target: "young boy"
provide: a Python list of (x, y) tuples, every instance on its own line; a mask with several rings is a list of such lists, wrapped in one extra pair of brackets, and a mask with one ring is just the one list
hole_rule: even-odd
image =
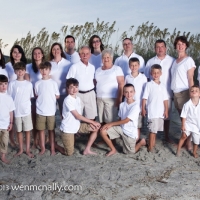
[(179, 141), (178, 148), (177, 146), (177, 151), (176, 155), (179, 156), (180, 156), (180, 150), (187, 137), (191, 135), (192, 136), (193, 146), (193, 155), (196, 159), (198, 157), (197, 152), (198, 145), (200, 144), (200, 98), (200, 90), (198, 85), (195, 85), (190, 88), (190, 100), (184, 104), (181, 114), (182, 122), (182, 135)]
[(135, 90), (133, 85), (131, 84), (126, 84), (123, 89), (123, 93), (125, 97), (125, 101), (120, 104), (119, 112), (118, 114), (121, 119), (118, 121), (109, 123), (104, 125), (101, 129), (100, 133), (103, 139), (110, 148), (112, 150), (105, 156), (110, 156), (116, 153), (117, 152), (111, 140), (121, 137), (122, 137), (123, 143), (123, 152), (126, 153), (136, 153), (140, 148), (142, 146), (146, 145), (145, 139), (140, 140), (136, 145), (136, 143), (138, 136), (138, 118), (140, 110), (140, 107), (138, 103), (134, 100)]
[[(142, 108), (142, 97), (146, 83), (147, 83), (147, 79), (145, 75), (139, 72), (140, 64), (140, 62), (138, 58), (134, 57), (129, 59), (129, 67), (131, 71), (131, 74), (127, 75), (125, 78), (125, 82), (126, 84), (129, 83), (133, 85), (135, 89), (135, 94), (134, 98), (136, 102), (140, 105), (140, 108)], [(140, 130), (142, 127), (142, 117), (141, 112), (140, 112), (138, 120), (138, 141), (140, 137)]]
[[(91, 154), (95, 154), (97, 153), (91, 151), (91, 147), (97, 136), (98, 131), (101, 125), (98, 122), (88, 119), (81, 115), (81, 101), (79, 97), (78, 96), (77, 97), (79, 81), (73, 78), (69, 78), (66, 82), (66, 87), (68, 95), (65, 99), (63, 103), (63, 107), (62, 114), (63, 117), (60, 128), (62, 136), (62, 141), (64, 146), (63, 153), (64, 153), (68, 156), (72, 155), (74, 151), (74, 136), (77, 132), (82, 133), (89, 133), (90, 135), (88, 142), (85, 149), (83, 153), (84, 155)], [(87, 122), (85, 123), (80, 123), (80, 121)]]
[(26, 65), (22, 62), (17, 62), (19, 63), (15, 63), (14, 68), (15, 74), (17, 75), (17, 79), (9, 83), (8, 92), (12, 97), (14, 101), (16, 109), (15, 108), (14, 115), (14, 119), (19, 145), (19, 150), (17, 154), (15, 155), (17, 156), (21, 155), (23, 152), (23, 131), (25, 132), (26, 136), (26, 153), (30, 158), (34, 157), (32, 153), (30, 151), (30, 132), (33, 128), (32, 122), (31, 111), (31, 98), (33, 98), (33, 89), (32, 84), (24, 79), (24, 76), (26, 72)]
[(9, 162), (6, 158), (7, 149), (8, 145), (9, 136), (9, 132), (12, 128), (13, 122), (13, 111), (15, 108), (14, 101), (13, 103), (12, 97), (11, 97), (7, 94), (8, 78), (4, 75), (0, 75), (0, 147), (1, 157), (1, 161), (8, 164)]
[(47, 128), (49, 133), (49, 137), (51, 149), (51, 155), (55, 155), (55, 134), (54, 130), (55, 126), (56, 101), (56, 99), (58, 99), (60, 94), (58, 86), (56, 82), (50, 78), (51, 64), (50, 62), (44, 62), (39, 65), (39, 69), (42, 76), (42, 79), (36, 82), (35, 85), (35, 94), (37, 98), (36, 103), (36, 128), (39, 132), (40, 143), (41, 151), (39, 154), (41, 155), (45, 153), (45, 130), (47, 126)]
[(146, 114), (146, 107), (147, 105), (148, 121), (149, 137), (149, 141), (148, 152), (152, 152), (154, 145), (155, 147), (156, 135), (158, 131), (163, 131), (164, 119), (164, 118), (168, 118), (168, 96), (167, 91), (165, 87), (160, 81), (160, 77), (162, 73), (162, 69), (160, 65), (156, 64), (153, 64), (151, 68), (151, 75), (153, 80), (147, 83), (144, 91), (142, 103), (142, 115), (145, 116)]

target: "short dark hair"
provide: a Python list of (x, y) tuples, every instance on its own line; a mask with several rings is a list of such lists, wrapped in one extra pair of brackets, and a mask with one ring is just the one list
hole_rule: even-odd
[(181, 42), (186, 44), (186, 50), (189, 46), (189, 42), (187, 41), (187, 37), (185, 36), (177, 36), (174, 42), (174, 49), (176, 49), (176, 44), (177, 46), (178, 41), (182, 41)]
[(123, 41), (127, 40), (131, 41), (131, 44), (133, 42), (131, 38), (124, 38), (122, 42), (125, 42)]
[(133, 62), (138, 62), (139, 65), (140, 63), (140, 62), (138, 58), (134, 57), (133, 57), (129, 59), (129, 65)]
[(26, 70), (26, 66), (25, 63), (20, 61), (20, 62), (15, 63), (13, 67), (15, 71), (16, 70)]
[(58, 45), (61, 51), (61, 57), (66, 59), (66, 57), (61, 44), (57, 42), (56, 42), (54, 43), (53, 43), (50, 50), (49, 59), (50, 61), (54, 59), (54, 57), (52, 53), (52, 50), (54, 46)]
[(162, 69), (161, 65), (157, 64), (155, 64), (151, 66), (151, 71), (154, 69), (158, 69), (162, 71)]
[(40, 62), (39, 69), (47, 69), (47, 68), (51, 70), (51, 66), (52, 67), (50, 62), (46, 61), (41, 63)]
[(8, 82), (8, 78), (4, 75), (0, 74), (0, 82)]
[(164, 44), (166, 48), (166, 42), (162, 39), (158, 39), (157, 41), (156, 39), (155, 46), (156, 49), (156, 44), (160, 43), (164, 43)]
[(133, 84), (129, 83), (128, 83), (124, 85), (123, 90), (126, 88), (131, 87), (133, 87), (134, 91), (135, 89), (135, 88)]
[(1, 56), (0, 61), (0, 66), (3, 68), (1, 69), (5, 69), (5, 59), (3, 54), (0, 48), (0, 58)]
[(75, 39), (72, 35), (68, 35), (66, 36), (64, 41), (66, 42), (67, 37), (68, 38), (72, 38), (75, 43)]
[(192, 86), (191, 86), (190, 90), (192, 88), (196, 88), (200, 89), (199, 85), (196, 84)]
[(70, 85), (78, 86), (79, 84), (78, 80), (74, 78), (71, 78), (67, 79), (66, 83), (66, 87), (69, 88)]

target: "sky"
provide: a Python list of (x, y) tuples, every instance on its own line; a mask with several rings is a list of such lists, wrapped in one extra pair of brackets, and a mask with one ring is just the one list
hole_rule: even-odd
[(86, 24), (84, 22), (95, 22), (98, 17), (100, 21), (111, 22), (116, 21), (115, 27), (121, 33), (124, 31), (128, 31), (131, 25), (137, 27), (148, 21), (161, 29), (167, 28), (171, 33), (176, 28), (182, 32), (191, 32), (192, 34), (196, 34), (200, 32), (200, 0), (195, 0), (191, 1), (187, 0), (116, 0), (118, 1), (104, 0), (99, 1), (91, 0), (75, 0), (71, 1), (67, 0), (37, 0), (31, 1), (23, 0), (15, 1), (11, 0), (1, 1), (1, 7), (0, 18), (1, 26), (0, 37), (4, 44), (8, 44), (7, 48), (2, 49), (5, 55), (8, 55), (11, 48), (15, 40), (26, 36), (29, 31), (35, 36), (44, 26), (50, 33), (55, 32), (59, 32), (63, 25), (69, 25), (69, 26)]

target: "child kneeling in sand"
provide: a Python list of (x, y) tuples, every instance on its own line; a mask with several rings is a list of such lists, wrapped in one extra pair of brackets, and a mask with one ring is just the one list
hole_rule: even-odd
[(136, 143), (138, 136), (138, 119), (140, 111), (140, 106), (134, 99), (135, 90), (133, 85), (131, 84), (126, 84), (123, 89), (123, 93), (125, 97), (125, 101), (120, 104), (119, 112), (118, 114), (121, 119), (119, 121), (113, 122), (106, 124), (102, 127), (100, 132), (103, 139), (110, 148), (112, 150), (105, 156), (110, 156), (116, 153), (117, 152), (111, 140), (121, 137), (123, 141), (123, 152), (126, 153), (136, 153), (140, 148), (142, 146), (146, 145), (145, 139), (141, 139), (136, 145)]
[(181, 114), (182, 122), (182, 135), (179, 141), (178, 148), (177, 146), (177, 151), (176, 155), (179, 156), (180, 156), (180, 150), (187, 137), (191, 135), (193, 143), (193, 155), (196, 159), (198, 157), (197, 152), (198, 145), (200, 144), (200, 90), (198, 85), (195, 85), (190, 88), (190, 100), (184, 104)]
[[(88, 119), (81, 115), (81, 99), (77, 96), (79, 83), (76, 79), (72, 78), (68, 78), (66, 82), (66, 87), (68, 95), (64, 100), (63, 104), (62, 117), (63, 117), (60, 128), (61, 132), (62, 141), (64, 146), (63, 153), (64, 153), (69, 156), (73, 154), (74, 150), (74, 136), (77, 132), (82, 133), (86, 133), (90, 134), (89, 140), (83, 153), (84, 155), (89, 154), (95, 154), (97, 153), (91, 151), (91, 147), (97, 136), (98, 131), (101, 125), (98, 122)], [(80, 121), (87, 122), (85, 123), (80, 123)]]

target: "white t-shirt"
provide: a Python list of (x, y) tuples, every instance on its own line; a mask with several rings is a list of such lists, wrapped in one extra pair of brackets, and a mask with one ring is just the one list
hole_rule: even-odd
[(82, 91), (86, 91), (90, 90), (94, 88), (94, 84), (93, 80), (94, 80), (95, 67), (91, 64), (88, 61), (88, 65), (86, 65), (81, 61), (77, 63), (72, 65), (67, 75), (66, 79), (73, 78), (77, 79), (79, 82), (79, 90)]
[(10, 82), (17, 79), (17, 75), (15, 74), (14, 69), (11, 62), (7, 62), (9, 63), (6, 63), (6, 68), (5, 68), (8, 74), (8, 77)]
[(80, 121), (74, 117), (71, 111), (76, 110), (81, 116), (81, 100), (77, 95), (76, 98), (75, 98), (70, 95), (69, 95), (64, 99), (63, 106), (62, 114), (63, 118), (61, 122), (60, 129), (60, 130), (66, 133), (76, 134), (79, 129), (80, 127)]
[(122, 69), (118, 66), (113, 65), (111, 68), (106, 70), (102, 70), (102, 67), (98, 68), (95, 73), (95, 78), (97, 83), (96, 87), (97, 97), (102, 98), (117, 98), (118, 86), (117, 77), (120, 76), (124, 76)]
[(147, 99), (147, 107), (148, 119), (159, 118), (164, 118), (164, 101), (167, 100), (168, 100), (168, 96), (167, 91), (165, 87), (162, 83), (159, 84), (155, 83), (153, 80), (149, 82), (146, 85), (143, 96), (143, 99)]
[(128, 58), (123, 52), (122, 56), (118, 57), (115, 61), (114, 65), (120, 66), (122, 68), (124, 75), (125, 76), (131, 73), (131, 71), (129, 67), (129, 59), (134, 57), (138, 58), (140, 62), (140, 66), (139, 70), (140, 72), (144, 72), (145, 63), (143, 57), (142, 57), (139, 55), (133, 52)]
[(200, 85), (200, 65), (198, 69), (198, 74), (197, 79), (199, 82), (199, 87)]
[(138, 103), (136, 102), (130, 103), (132, 104), (127, 104), (127, 102), (125, 101), (120, 104), (118, 116), (123, 120), (127, 118), (131, 119), (130, 120), (128, 123), (120, 125), (123, 131), (123, 133), (132, 138), (137, 139), (138, 137), (138, 120), (140, 109), (140, 107)]
[(60, 95), (59, 90), (57, 83), (53, 80), (51, 79), (47, 79), (49, 80), (40, 80), (35, 83), (35, 94), (38, 96), (36, 102), (36, 113), (43, 116), (51, 116), (55, 115), (56, 109), (56, 96), (58, 96)]
[(174, 93), (178, 93), (182, 91), (187, 90), (189, 89), (189, 85), (187, 75), (188, 70), (192, 69), (194, 67), (196, 68), (194, 61), (191, 57), (187, 57), (182, 60), (182, 61), (178, 63), (175, 60), (174, 62), (171, 69), (172, 82), (171, 83), (171, 89), (172, 89)]
[(42, 76), (39, 70), (38, 71), (37, 73), (34, 72), (32, 67), (32, 63), (28, 64), (26, 66), (26, 73), (29, 74), (30, 78), (30, 81), (32, 84), (34, 88), (36, 82), (42, 79)]
[(67, 60), (63, 58), (58, 63), (52, 60), (51, 62), (50, 62), (52, 66), (51, 70), (50, 75), (53, 80), (57, 82), (59, 88), (60, 94), (61, 95), (66, 95), (66, 77), (68, 72), (71, 65), (71, 63)]
[(15, 107), (12, 97), (6, 93), (0, 93), (0, 129), (6, 129), (7, 131), (10, 121), (10, 111), (11, 113), (14, 109), (15, 111)]
[(139, 73), (137, 77), (133, 77), (131, 74), (126, 76), (125, 78), (125, 82), (126, 84), (129, 83), (134, 85), (135, 90), (135, 94), (134, 98), (137, 103), (141, 106), (142, 104), (142, 98), (145, 86), (147, 82), (147, 79), (145, 75), (140, 73)]
[(30, 99), (34, 97), (33, 92), (33, 88), (32, 84), (28, 81), (26, 80), (22, 81), (14, 80), (9, 83), (8, 92), (8, 94), (12, 97), (15, 104), (16, 110), (15, 108), (14, 114), (15, 112), (15, 117), (23, 117), (27, 116), (31, 114), (31, 103)]
[(3, 75), (5, 75), (8, 79), (8, 74), (5, 68), (3, 70), (1, 66), (0, 65), (0, 74)]
[(66, 59), (72, 63), (73, 64), (74, 64), (80, 61), (80, 57), (78, 53), (75, 51), (72, 55), (68, 54), (65, 52), (64, 52), (66, 56)]
[(175, 59), (172, 57), (168, 55), (166, 55), (164, 59), (161, 60), (156, 56), (148, 60), (147, 64), (146, 62), (145, 73), (146, 77), (152, 80), (151, 73), (151, 66), (155, 64), (157, 64), (161, 65), (162, 69), (162, 75), (160, 76), (160, 80), (163, 85), (165, 85), (166, 88), (168, 93), (169, 98), (173, 97), (172, 96), (171, 83), (171, 68), (173, 63)]
[(187, 131), (190, 131), (195, 133), (200, 134), (200, 99), (198, 105), (195, 106), (192, 102), (191, 98), (189, 101), (185, 103), (182, 110), (181, 115), (182, 118), (186, 118), (185, 127)]
[(98, 55), (91, 54), (91, 56), (89, 62), (93, 65), (95, 66), (95, 70), (100, 67), (102, 66), (102, 54), (98, 54)]

